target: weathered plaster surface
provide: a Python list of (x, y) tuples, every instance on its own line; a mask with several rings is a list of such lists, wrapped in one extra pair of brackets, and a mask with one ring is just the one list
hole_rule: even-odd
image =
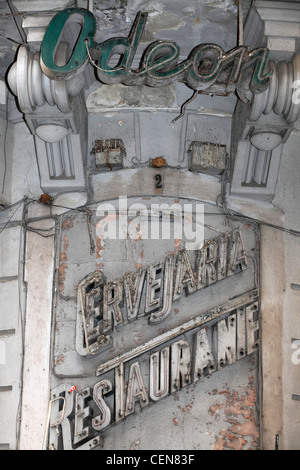
[[(51, 336), (51, 323), (52, 291), (54, 256), (54, 237), (45, 238), (38, 233), (28, 231), (26, 241), (26, 268), (25, 277), (28, 287), (26, 313), (26, 329), (24, 341), (24, 353), (23, 402), (22, 413), (20, 450), (42, 450), (46, 427), (48, 410), (49, 388), (49, 365), (50, 357), (49, 340)], [(50, 219), (29, 224), (35, 230), (42, 230), (42, 235), (53, 234), (54, 221)]]
[[(170, 449), (187, 450), (255, 450), (259, 449), (257, 404), (255, 392), (256, 382), (255, 362), (253, 358), (245, 358), (214, 375), (173, 394), (156, 404), (131, 417), (125, 422), (112, 427), (106, 435), (105, 444), (105, 449), (152, 450), (166, 450)], [(162, 435), (168, 436), (167, 442), (162, 440)]]
[(176, 108), (176, 96), (174, 86), (164, 87), (156, 89), (150, 88), (146, 86), (128, 87), (121, 84), (115, 85), (103, 85), (89, 95), (87, 101), (87, 107), (92, 112), (103, 112), (107, 108), (113, 108), (117, 107), (121, 109), (124, 108), (153, 108), (157, 109), (172, 108)]

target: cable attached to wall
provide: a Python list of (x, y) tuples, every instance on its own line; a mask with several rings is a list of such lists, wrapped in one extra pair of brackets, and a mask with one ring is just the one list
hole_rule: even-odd
[(238, 46), (243, 46), (244, 44), (244, 23), (243, 4), (243, 0), (235, 0), (235, 4), (238, 8)]
[(187, 105), (193, 101), (194, 101), (197, 96), (198, 96), (199, 92), (198, 90), (195, 90), (193, 94), (189, 99), (185, 101), (181, 107), (181, 109), (180, 113), (177, 117), (172, 120), (172, 123), (174, 123), (180, 119), (185, 115), (185, 110)]
[(238, 14), (239, 16), (239, 46), (243, 46), (244, 44), (244, 26), (243, 7), (243, 0), (239, 0)]
[(4, 164), (4, 168), (2, 184), (2, 189), (1, 191), (3, 196), (4, 191), (6, 175), (7, 171), (7, 156), (6, 147), (8, 128), (8, 93), (6, 93), (6, 120), (4, 136), (3, 142), (3, 146)]
[[(235, 4), (238, 5), (238, 45), (243, 47), (244, 43), (244, 25), (243, 4), (243, 0), (235, 0)], [(197, 97), (199, 93), (202, 93), (199, 91), (195, 90), (193, 94), (187, 101), (183, 103), (180, 113), (176, 118), (172, 120), (172, 123), (174, 123), (180, 119), (185, 115), (185, 110), (186, 106), (190, 103)]]
[(13, 4), (11, 0), (6, 0), (6, 2), (13, 16), (14, 20), (16, 26), (20, 36), (24, 44), (28, 43), (27, 42), (27, 38), (24, 30), (22, 26), (21, 21), (18, 15), (18, 13), (19, 13), (17, 9)]
[(90, 12), (93, 13), (94, 9), (93, 2), (93, 0), (88, 0), (88, 7), (87, 7)]

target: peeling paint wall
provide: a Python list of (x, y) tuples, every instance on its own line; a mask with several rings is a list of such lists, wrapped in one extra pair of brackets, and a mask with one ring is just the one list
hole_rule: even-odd
[[(226, 279), (198, 296), (183, 297), (173, 305), (170, 317), (156, 326), (150, 325), (147, 319), (142, 316), (137, 320), (120, 326), (112, 333), (113, 345), (98, 356), (88, 358), (80, 357), (74, 350), (76, 309), (80, 308), (78, 293), (78, 283), (90, 273), (102, 272), (107, 282), (115, 280), (130, 272), (134, 273), (171, 253), (177, 254), (185, 245), (184, 240), (148, 240), (140, 226), (135, 239), (118, 240), (101, 238), (97, 235), (107, 223), (119, 221), (120, 214), (109, 214), (98, 223), (96, 215), (100, 205), (91, 205), (86, 215), (75, 211), (61, 215), (58, 235), (56, 279), (57, 292), (55, 296), (52, 375), (51, 388), (62, 386), (67, 382), (76, 386), (78, 391), (94, 385), (97, 381), (93, 373), (96, 367), (132, 348), (141, 347), (153, 338), (167, 332), (187, 319), (217, 306), (241, 292), (250, 290), (256, 278), (254, 266), (250, 265), (241, 284), (241, 277)], [(258, 382), (258, 353), (254, 352), (208, 377), (204, 377), (157, 402), (145, 407), (135, 404), (135, 413), (118, 423), (113, 424), (102, 433), (103, 449), (108, 450), (179, 449), (194, 450), (229, 449), (243, 450), (259, 448), (259, 400), (257, 396)], [(210, 239), (225, 230), (234, 226), (216, 215), (206, 215), (205, 239)], [(155, 203), (176, 204), (187, 202), (179, 199), (142, 197), (128, 200), (128, 207), (138, 203), (150, 206)], [(141, 355), (137, 357), (141, 367), (147, 391), (149, 387), (147, 367), (149, 359)], [(114, 382), (114, 371), (108, 371), (103, 377)], [(109, 407), (114, 410), (113, 397), (108, 396)], [(118, 209), (118, 201), (106, 201), (114, 205)], [(249, 231), (250, 225), (244, 224), (245, 233)], [(139, 224), (133, 213), (133, 223)], [(211, 213), (212, 208), (207, 206), (206, 211)], [(129, 384), (125, 381), (125, 393)], [(86, 217), (90, 212), (91, 218)]]
[(106, 444), (106, 449), (139, 450), (145, 449), (156, 450), (259, 450), (259, 416), (255, 391), (257, 384), (255, 358), (245, 359), (208, 378), (202, 379), (198, 382), (165, 399), (151, 408), (145, 409), (126, 422), (113, 427), (105, 436)]
[(253, 376), (249, 376), (248, 386), (240, 391), (231, 387), (221, 391), (214, 390), (213, 393), (217, 396), (221, 395), (225, 397), (225, 403), (214, 405), (210, 407), (210, 413), (218, 421), (222, 415), (228, 425), (227, 429), (222, 429), (216, 438), (216, 442), (213, 448), (215, 450), (225, 450), (229, 449), (236, 450), (255, 450), (259, 449), (259, 435), (257, 401), (257, 394), (256, 390), (257, 384), (256, 380)]

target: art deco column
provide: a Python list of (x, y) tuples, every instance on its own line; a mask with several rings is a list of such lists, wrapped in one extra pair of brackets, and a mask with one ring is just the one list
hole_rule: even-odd
[[(264, 46), (270, 50), (270, 59), (269, 66), (273, 73), (270, 85), (266, 91), (260, 95), (252, 95), (244, 82), (240, 95), (241, 100), (237, 105), (233, 118), (232, 159), (232, 177), (230, 191), (230, 208), (234, 207), (235, 202), (244, 199), (243, 207), (247, 216), (247, 204), (255, 206), (261, 220), (265, 222), (273, 218), (274, 225), (291, 227), (290, 216), (294, 209), (288, 207), (288, 203), (281, 194), (285, 213), (281, 212), (273, 203), (278, 183), (278, 176), (282, 174), (283, 159), (295, 160), (293, 134), (298, 127), (300, 112), (299, 100), (300, 60), (299, 34), (300, 28), (300, 4), (296, 2), (258, 1), (253, 2), (245, 24), (245, 43), (251, 47)], [(262, 225), (261, 232), (261, 365), (261, 446), (262, 450), (287, 449), (296, 449), (299, 443), (299, 403), (292, 397), (299, 396), (299, 389), (295, 391), (295, 385), (300, 379), (300, 371), (291, 360), (294, 344), (296, 349), (300, 337), (299, 322), (293, 309), (295, 304), (290, 287), (291, 279), (297, 280), (297, 268), (291, 265), (287, 260), (297, 240), (289, 235), (284, 235), (280, 230)], [(293, 219), (292, 227), (297, 229), (298, 221)], [(285, 194), (292, 193), (292, 189), (288, 188)], [(295, 179), (290, 177), (292, 185)]]
[[(47, 27), (55, 13), (44, 15), (38, 12), (42, 9), (41, 2), (31, 2), (30, 11), (37, 9), (35, 14), (26, 14), (22, 24), (27, 36), (27, 44), (19, 47), (16, 61), (12, 66), (8, 75), (8, 84), (12, 93), (17, 97), (18, 105), (32, 134), (35, 138), (36, 150), (42, 189), (46, 192), (51, 193), (85, 189), (84, 161), (85, 149), (85, 138), (87, 123), (87, 113), (83, 94), (83, 90), (89, 86), (88, 72), (81, 74), (72, 80), (66, 81), (51, 80), (43, 74), (40, 65), (40, 45)], [(68, 53), (69, 41), (60, 43), (56, 56), (57, 64), (64, 64)], [(23, 12), (27, 10), (26, 2), (14, 1), (14, 6)], [(68, 2), (60, 0), (53, 3), (53, 8), (64, 8)], [(49, 9), (45, 1), (45, 10)], [(72, 27), (68, 33), (72, 35)]]
[(282, 2), (262, 1), (258, 0), (253, 3), (247, 18), (244, 29), (245, 33), (244, 41), (251, 49), (260, 46), (266, 46), (270, 51), (269, 69), (274, 72), (270, 85), (263, 93), (254, 95), (250, 92), (246, 80), (241, 87), (238, 94), (240, 99), (235, 110), (233, 121), (232, 152), (232, 168), (231, 195), (238, 197), (258, 198), (270, 202), (274, 196), (283, 146), (289, 137), (300, 115), (300, 107), (297, 87), (300, 82), (300, 59), (298, 47), (299, 26), (300, 22), (300, 5), (295, 2)]

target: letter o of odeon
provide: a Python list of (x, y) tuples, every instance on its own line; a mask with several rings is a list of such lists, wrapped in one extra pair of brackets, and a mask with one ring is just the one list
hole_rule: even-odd
[[(190, 86), (197, 90), (202, 90), (206, 89), (212, 85), (216, 80), (220, 72), (222, 64), (222, 60), (224, 52), (222, 48), (214, 44), (201, 44), (194, 49), (188, 58), (192, 61), (191, 66), (187, 75), (187, 81)], [(207, 72), (204, 70), (201, 71), (201, 63), (206, 59), (212, 63)]]
[[(61, 11), (52, 19), (47, 29), (42, 43), (41, 52), (41, 66), (43, 73), (51, 79), (70, 79), (82, 72), (88, 61), (88, 56), (86, 44), (86, 40), (88, 40), (90, 49), (94, 44), (94, 38), (96, 31), (96, 20), (93, 14), (88, 10), (80, 8), (74, 8)], [(63, 33), (66, 28), (76, 23), (82, 27), (74, 49), (71, 56), (65, 65), (58, 65), (55, 61), (55, 55), (60, 43), (62, 39)]]

